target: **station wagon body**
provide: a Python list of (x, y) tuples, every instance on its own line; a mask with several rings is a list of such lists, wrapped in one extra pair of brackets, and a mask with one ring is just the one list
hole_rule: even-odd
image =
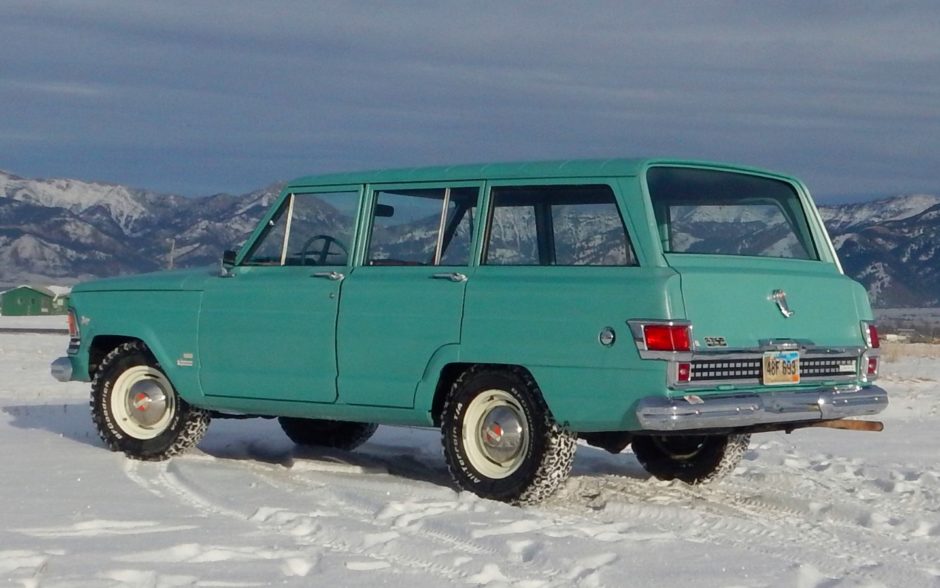
[(887, 404), (886, 391), (873, 384), (878, 372), (878, 338), (865, 289), (843, 274), (833, 246), (806, 188), (796, 179), (768, 171), (705, 162), (619, 159), (442, 167), (305, 177), (290, 182), (241, 248), (225, 255), (222, 269), (195, 269), (99, 280), (76, 286), (70, 299), (72, 336), (67, 356), (52, 365), (57, 378), (92, 381), (92, 411), (107, 445), (138, 458), (164, 458), (196, 442), (211, 416), (277, 416), (295, 442), (350, 448), (367, 438), (376, 423), (442, 427), (445, 456), (458, 484), (483, 496), (519, 502), (533, 502), (550, 494), (567, 474), (577, 437), (615, 452), (631, 443), (642, 464), (657, 477), (703, 482), (736, 465), (751, 433), (823, 424), (854, 429), (842, 418), (879, 413)]

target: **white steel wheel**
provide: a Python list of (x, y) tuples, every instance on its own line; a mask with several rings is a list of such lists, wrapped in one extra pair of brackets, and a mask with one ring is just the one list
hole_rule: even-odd
[(138, 365), (130, 368), (121, 373), (113, 384), (110, 400), (110, 409), (119, 427), (132, 437), (143, 440), (155, 438), (164, 432), (172, 421), (176, 411), (176, 395), (170, 383), (162, 372), (148, 365)]
[(467, 458), (472, 466), (483, 475), (492, 479), (501, 479), (509, 476), (519, 469), (525, 458), (525, 449), (530, 435), (523, 407), (515, 398), (504, 390), (493, 389), (481, 392), (472, 400), (466, 410), (463, 422), (462, 435)]
[(481, 497), (519, 504), (531, 504), (539, 502), (551, 495), (566, 479), (571, 469), (576, 446), (576, 435), (556, 423), (532, 375), (522, 368), (476, 365), (468, 368), (453, 383), (441, 407), (440, 418), (443, 451), (450, 473), (458, 486)]

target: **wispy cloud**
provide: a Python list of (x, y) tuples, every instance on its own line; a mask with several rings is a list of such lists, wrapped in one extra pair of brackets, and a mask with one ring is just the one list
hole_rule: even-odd
[(528, 2), (453, 3), (209, 0), (202, 2), (10, 0), (0, 21), (0, 99), (16, 111), (16, 119), (0, 111), (0, 130), (51, 137), (43, 148), (8, 149), (0, 165), (21, 173), (96, 177), (181, 192), (250, 189), (272, 179), (319, 171), (481, 160), (654, 154), (730, 160), (782, 169), (802, 176), (820, 193), (940, 191), (940, 169), (935, 164), (940, 136), (940, 4), (924, 0), (858, 9), (854, 2), (836, 0), (781, 3), (601, 1), (589, 4)]
[(104, 95), (106, 91), (104, 87), (100, 85), (80, 82), (54, 81), (37, 81), (5, 80), (0, 83), (0, 85), (17, 90), (33, 93), (56, 95), (67, 97), (78, 97), (95, 98)]

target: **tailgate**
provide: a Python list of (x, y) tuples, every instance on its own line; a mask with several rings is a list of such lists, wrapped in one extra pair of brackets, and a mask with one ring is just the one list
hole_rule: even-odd
[(860, 285), (843, 275), (831, 264), (815, 261), (707, 255), (667, 255), (668, 263), (680, 274), (681, 286), (687, 319), (693, 323), (693, 336), (698, 350), (726, 348), (753, 348), (765, 346), (767, 340), (787, 339), (818, 347), (860, 347), (864, 345), (860, 324), (860, 320), (872, 320), (866, 294)]

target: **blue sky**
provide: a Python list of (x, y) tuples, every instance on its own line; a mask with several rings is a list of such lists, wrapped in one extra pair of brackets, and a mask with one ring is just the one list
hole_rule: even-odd
[(626, 156), (673, 156), (721, 160), (772, 168), (801, 176), (821, 201), (916, 192), (940, 193), (940, 2), (496, 2), (128, 1), (5, 0), (0, 7), (0, 169), (31, 177), (71, 177), (114, 182), (187, 195), (248, 191), (278, 180), (313, 173), (402, 166), (506, 160)]

